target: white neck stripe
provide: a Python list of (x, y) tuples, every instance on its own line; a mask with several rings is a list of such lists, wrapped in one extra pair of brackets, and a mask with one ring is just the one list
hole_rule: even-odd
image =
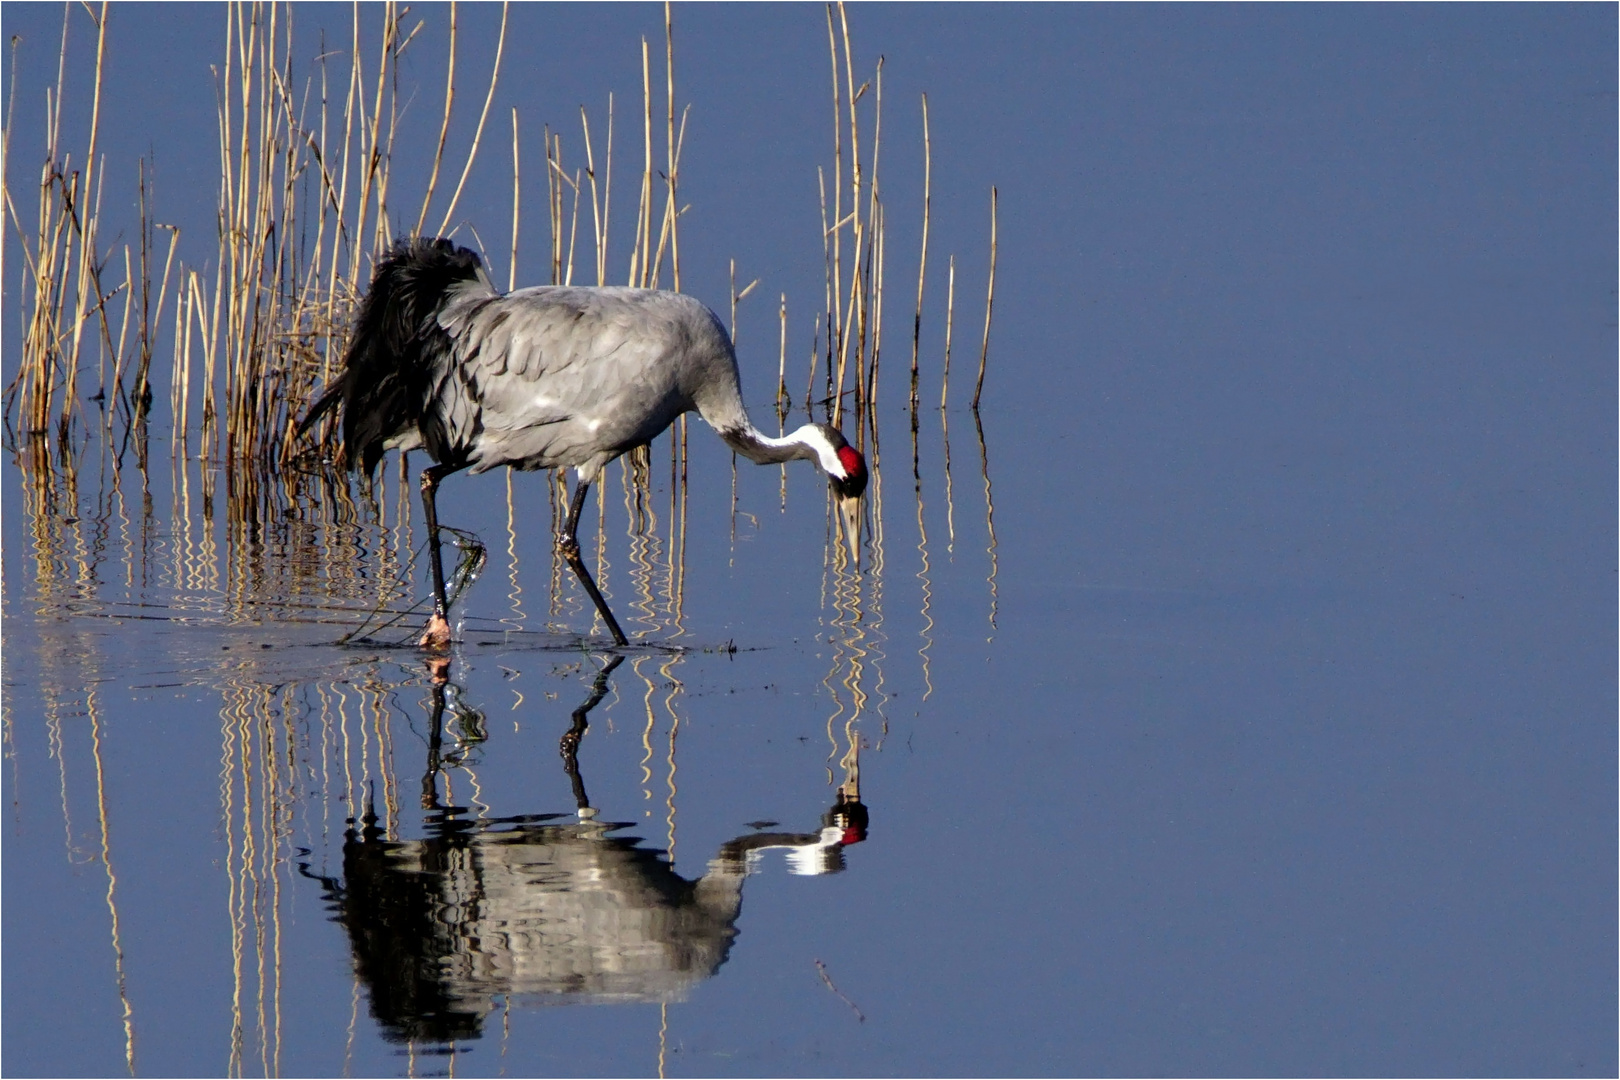
[(842, 479), (847, 479), (847, 473), (835, 449), (822, 431), (816, 425), (805, 425), (783, 437), (777, 438), (761, 435), (757, 436), (760, 442), (774, 448), (787, 448), (795, 446), (805, 446), (814, 451), (823, 470), (830, 475)]

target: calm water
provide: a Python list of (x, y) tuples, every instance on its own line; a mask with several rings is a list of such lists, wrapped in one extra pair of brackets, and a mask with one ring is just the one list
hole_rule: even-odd
[[(1612, 9), (950, 9), (950, 18), (859, 8), (864, 55), (887, 54), (888, 101), (928, 88), (935, 122), (936, 243), (960, 259), (952, 402), (965, 401), (981, 323), (986, 188), (1000, 184), (1002, 212), (995, 333), (983, 412), (923, 410), (915, 450), (900, 391), (880, 413), (880, 461), (860, 567), (844, 562), (814, 469), (741, 466), (697, 423), (687, 486), (672, 490), (666, 439), (643, 482), (614, 465), (601, 492), (601, 578), (634, 645), (620, 659), (582, 646), (590, 607), (551, 556), (549, 486), (538, 474), (450, 478), (440, 516), (480, 540), (486, 560), (461, 601), (461, 637), (442, 685), (409, 645), (425, 589), (420, 512), (391, 458), (376, 498), (316, 476), (237, 477), (152, 438), (146, 456), (96, 435), (64, 455), (23, 447), (4, 464), (4, 1070), (11, 1075), (1611, 1074), (1615, 1073), (1615, 34)], [(821, 287), (814, 193), (773, 109), (821, 120), (824, 29), (765, 11), (694, 10), (680, 23), (693, 117), (689, 291), (722, 306), (729, 257), (809, 317)], [(660, 22), (526, 8), (527, 29), (618, 49)], [(774, 375), (775, 300), (742, 315), (745, 390), (763, 424)], [(923, 398), (937, 400), (944, 276), (932, 268)], [(506, 91), (575, 101), (565, 56)], [(911, 214), (915, 148), (894, 135), (891, 213)], [(56, 34), (60, 10), (7, 7), (7, 33)], [(916, 269), (911, 219), (891, 235), (899, 279)], [(177, 140), (129, 116), (117, 141)], [(160, 29), (126, 22), (122, 63)], [(503, 220), (498, 176), (474, 217)], [(202, 23), (181, 26), (204, 58), (218, 45)], [(208, 190), (173, 211), (208, 221)]]

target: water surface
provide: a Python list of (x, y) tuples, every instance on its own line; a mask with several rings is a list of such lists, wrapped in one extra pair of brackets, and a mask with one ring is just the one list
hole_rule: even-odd
[[(550, 545), (551, 491), (537, 475), (453, 476), (441, 489), (441, 518), (479, 538), (487, 559), (459, 605), (461, 638), (442, 684), (410, 644), (425, 587), (414, 483), (390, 458), (375, 497), (320, 475), (249, 478), (174, 453), (158, 424), (144, 454), (90, 431), (60, 451), (24, 442), (4, 466), (6, 1072), (16, 1075), (1614, 1074), (1615, 1053), (1614, 25), (1608, 9), (948, 9), (860, 8), (862, 48), (886, 53), (889, 101), (931, 91), (938, 232), (961, 265), (952, 408), (922, 410), (915, 449), (900, 391), (879, 410), (879, 466), (860, 566), (844, 561), (813, 469), (739, 468), (703, 427), (692, 428), (689, 483), (672, 489), (666, 440), (643, 480), (612, 466), (586, 547), (634, 644), (615, 666)], [(728, 257), (808, 316), (822, 289), (812, 169), (768, 136), (787, 115), (821, 117), (823, 40), (768, 13), (696, 8), (681, 25), (693, 114), (689, 290), (723, 307)], [(987, 188), (1001, 185), (1001, 260), (991, 366), (981, 415), (963, 409), (979, 324)], [(745, 390), (763, 423), (774, 380), (775, 306), (741, 313)], [(914, 270), (916, 147), (891, 144), (894, 277)], [(576, 26), (578, 9), (522, 9), (531, 41), (662, 32), (658, 24)], [(931, 270), (923, 398), (937, 402), (944, 284)], [(572, 60), (557, 54), (509, 92), (563, 95)], [(49, 37), (59, 15), (7, 8), (7, 28)], [(494, 180), (468, 213), (504, 221)], [(211, 190), (177, 210), (210, 222)]]

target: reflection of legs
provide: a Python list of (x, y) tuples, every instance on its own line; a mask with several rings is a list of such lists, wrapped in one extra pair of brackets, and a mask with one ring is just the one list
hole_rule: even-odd
[(576, 575), (602, 617), (616, 644), (622, 646), (628, 643), (584, 563), (577, 539), (577, 528), (590, 482), (581, 478), (576, 486), (564, 532), (558, 539), (558, 549)]
[(421, 804), (423, 809), (438, 809), (437, 780), (441, 765), (443, 715), (446, 702), (446, 688), (443, 681), (435, 679), (431, 686), (430, 730), (427, 769), (423, 777)]
[(428, 538), (434, 597), (434, 611), (429, 623), (418, 643), (422, 648), (443, 649), (449, 647), (451, 636), (447, 617), (448, 605), (438, 531), (436, 508), (436, 487), (441, 480), (461, 467), (439, 464), (425, 469), (421, 475), (421, 492)]
[(563, 735), (560, 741), (559, 751), (564, 761), (565, 770), (570, 778), (577, 806), (582, 813), (591, 809), (578, 766), (577, 755), (578, 746), (588, 726), (588, 713), (605, 697), (609, 674), (624, 661), (623, 655), (613, 656), (610, 662), (597, 674), (591, 693), (583, 704), (573, 712), (571, 729)]

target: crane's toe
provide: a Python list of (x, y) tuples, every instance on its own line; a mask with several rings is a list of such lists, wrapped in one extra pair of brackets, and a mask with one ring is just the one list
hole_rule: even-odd
[(444, 615), (435, 612), (418, 642), (420, 648), (435, 650), (447, 650), (451, 643), (451, 631), (447, 620)]

